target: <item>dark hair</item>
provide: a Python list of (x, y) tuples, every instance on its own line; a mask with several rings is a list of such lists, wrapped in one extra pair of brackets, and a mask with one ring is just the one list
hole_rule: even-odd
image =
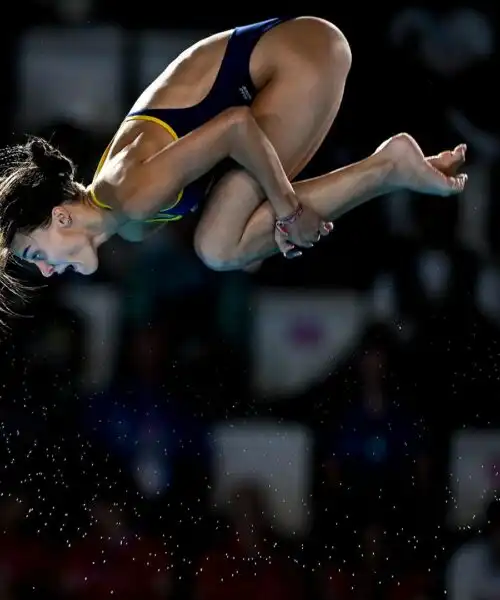
[(12, 314), (5, 299), (5, 290), (22, 299), (25, 299), (26, 286), (7, 273), (8, 261), (12, 257), (11, 246), (17, 232), (30, 233), (40, 227), (48, 226), (51, 222), (52, 208), (76, 198), (80, 188), (74, 179), (75, 168), (73, 162), (48, 142), (38, 137), (32, 137), (26, 144), (7, 147), (0, 151), (0, 287), (0, 310)]

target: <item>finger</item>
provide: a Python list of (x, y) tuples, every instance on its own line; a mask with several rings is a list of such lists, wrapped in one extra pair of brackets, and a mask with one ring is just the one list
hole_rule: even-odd
[(302, 252), (299, 250), (295, 248), (292, 250), (290, 250), (284, 254), (285, 258), (288, 259), (293, 259), (302, 256)]
[(284, 238), (280, 237), (276, 239), (280, 252), (285, 255), (289, 252), (294, 250), (295, 249), (295, 245), (289, 242)]
[(319, 230), (320, 236), (328, 236), (332, 229), (329, 227), (329, 223), (322, 223)]
[(321, 232), (321, 227), (318, 231), (313, 234), (309, 235), (306, 243), (305, 241), (303, 247), (313, 247), (316, 243), (320, 241), (322, 235)]

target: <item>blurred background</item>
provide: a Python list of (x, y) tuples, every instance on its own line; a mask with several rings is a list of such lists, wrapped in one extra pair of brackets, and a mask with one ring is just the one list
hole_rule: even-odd
[[(256, 274), (210, 272), (196, 259), (192, 247), (193, 222), (174, 224), (139, 246), (118, 241), (103, 248), (99, 273), (90, 279), (68, 275), (36, 291), (24, 318), (16, 319), (2, 336), (0, 424), (0, 598), (222, 600), (268, 598), (275, 600), (429, 600), (447, 595), (453, 600), (491, 600), (500, 598), (500, 511), (494, 497), (500, 485), (499, 370), (500, 294), (499, 113), (497, 27), (493, 5), (477, 2), (358, 5), (348, 2), (324, 6), (308, 3), (305, 13), (328, 18), (342, 28), (352, 45), (353, 63), (343, 107), (328, 139), (303, 176), (315, 176), (366, 156), (394, 132), (409, 131), (429, 154), (467, 141), (469, 184), (462, 197), (448, 199), (398, 194), (371, 203), (342, 218), (329, 239), (293, 262), (274, 257)], [(26, 0), (5, 4), (0, 48), (2, 75), (0, 138), (5, 144), (28, 132), (48, 137), (78, 163), (81, 179), (88, 181), (108, 141), (140, 91), (185, 47), (210, 33), (278, 15), (241, 6), (198, 13), (194, 5), (159, 3), (144, 7), (111, 0)]]

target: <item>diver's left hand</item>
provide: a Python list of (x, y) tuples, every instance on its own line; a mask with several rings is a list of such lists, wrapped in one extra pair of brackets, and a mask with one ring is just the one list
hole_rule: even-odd
[[(285, 231), (275, 227), (275, 240), (280, 251), (287, 259), (296, 258), (302, 256), (302, 248), (309, 248), (313, 246), (315, 242), (319, 241), (321, 237), (329, 235), (334, 227), (333, 222), (325, 222), (321, 220), (316, 225), (314, 237), (307, 240), (305, 239), (301, 240), (300, 246), (295, 242), (296, 238), (291, 236), (289, 230)], [(312, 239), (315, 241), (310, 241)]]

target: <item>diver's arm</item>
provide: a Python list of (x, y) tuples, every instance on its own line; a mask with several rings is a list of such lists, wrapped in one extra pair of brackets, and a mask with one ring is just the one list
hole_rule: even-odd
[(273, 146), (246, 107), (236, 107), (227, 110), (187, 135), (171, 143), (152, 155), (145, 157), (141, 144), (141, 134), (128, 146), (124, 148), (110, 160), (102, 179), (101, 186), (107, 198), (114, 197), (113, 208), (118, 208), (132, 219), (143, 220), (155, 214), (164, 207), (166, 199), (173, 202), (180, 190), (206, 173), (225, 158), (231, 158), (252, 174), (260, 185), (273, 208), (277, 218), (284, 217), (293, 212), (299, 204), (295, 193)]

